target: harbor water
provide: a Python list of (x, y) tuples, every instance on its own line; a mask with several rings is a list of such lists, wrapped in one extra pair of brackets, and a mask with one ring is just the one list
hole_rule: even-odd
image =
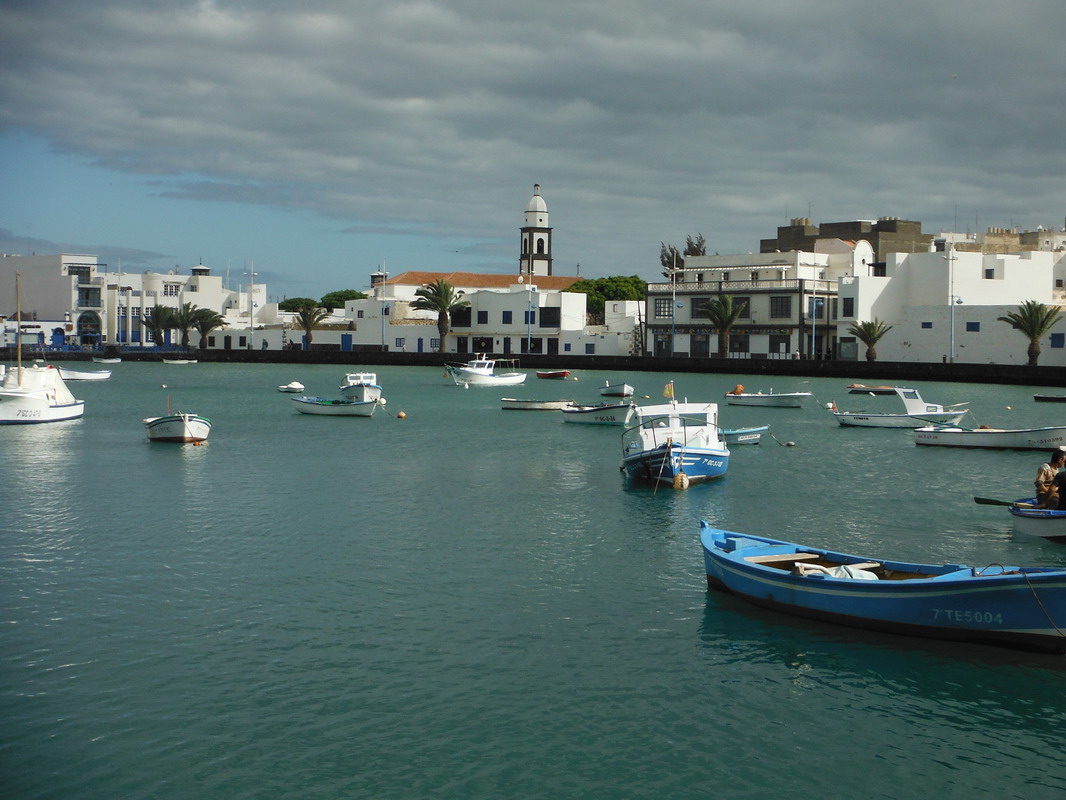
[[(1066, 545), (1015, 537), (1006, 508), (974, 504), (974, 495), (1011, 500), (1029, 495), (1043, 453), (916, 447), (909, 430), (842, 428), (824, 406), (834, 400), (842, 410), (870, 407), (834, 379), (782, 379), (759, 385), (734, 375), (574, 372), (578, 379), (496, 388), (451, 386), (437, 367), (378, 367), (387, 404), (370, 419), (302, 416), (276, 387), (298, 379), (310, 394), (335, 396), (345, 369), (332, 366), (120, 363), (109, 381), (70, 383), (87, 410), (79, 422), (0, 428), (0, 689), (0, 792), (4, 798), (704, 798), (1060, 798), (1066, 790), (1066, 658), (864, 632), (775, 614), (706, 588), (698, 522), (876, 557), (941, 563), (1066, 565)], [(723, 427), (770, 424), (760, 446), (735, 446), (726, 478), (682, 491), (630, 483), (620, 473), (620, 428), (564, 424), (560, 412), (501, 411), (500, 397), (596, 401), (604, 380), (628, 381), (642, 403), (660, 402), (671, 377), (678, 399), (720, 402)], [(967, 424), (1018, 427), (1066, 424), (1066, 406), (1032, 402), (1040, 387), (921, 382), (918, 388), (931, 403), (970, 402)], [(201, 446), (148, 443), (141, 419), (165, 412), (168, 403), (212, 420), (211, 438)], [(727, 407), (722, 394), (741, 381), (752, 391), (812, 391), (803, 409)]]

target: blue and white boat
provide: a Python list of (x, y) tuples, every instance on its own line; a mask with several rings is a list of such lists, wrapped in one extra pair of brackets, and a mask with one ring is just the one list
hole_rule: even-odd
[(731, 429), (722, 429), (721, 434), (723, 439), (727, 445), (733, 445), (750, 444), (755, 445), (760, 444), (761, 436), (769, 430), (769, 425)]
[(800, 616), (854, 627), (936, 639), (972, 642), (1057, 654), (1066, 653), (1066, 569), (1059, 567), (1022, 567), (994, 564), (981, 568), (959, 564), (931, 565), (866, 558), (768, 538), (726, 531), (702, 520), (700, 529), (708, 586), (733, 593), (757, 605)]
[(373, 402), (379, 400), (382, 394), (382, 388), (378, 383), (376, 373), (370, 372), (358, 372), (356, 373), (347, 373), (339, 388), (343, 396), (347, 399), (362, 402)]
[(672, 401), (666, 404), (638, 406), (634, 409), (635, 424), (622, 434), (622, 468), (632, 478), (668, 484), (684, 489), (689, 483), (716, 478), (726, 474), (730, 453), (720, 434), (717, 404)]
[(1037, 498), (1021, 498), (1009, 507), (1015, 533), (1042, 538), (1055, 539), (1066, 536), (1066, 510), (1060, 509), (1037, 508)]

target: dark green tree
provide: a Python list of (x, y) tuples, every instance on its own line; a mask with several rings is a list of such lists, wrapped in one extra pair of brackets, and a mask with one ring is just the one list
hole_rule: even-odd
[(587, 297), (586, 312), (598, 325), (603, 323), (606, 302), (613, 301), (631, 300), (642, 301), (646, 298), (647, 283), (639, 276), (615, 276), (593, 279), (581, 279), (564, 291), (585, 293)]
[(450, 314), (459, 309), (469, 305), (469, 301), (461, 300), (462, 291), (457, 292), (451, 284), (444, 280), (439, 280), (433, 283), (422, 286), (415, 292), (417, 299), (410, 304), (412, 309), (435, 312), (437, 316), (437, 325), (440, 343), (438, 352), (442, 353), (446, 352), (445, 341), (450, 328)]
[(730, 331), (747, 306), (747, 300), (736, 304), (732, 295), (720, 295), (711, 299), (701, 307), (703, 313), (718, 331), (718, 358), (728, 358)]
[(687, 235), (686, 246), (683, 252), (679, 251), (675, 246), (661, 242), (660, 261), (664, 270), (670, 271), (683, 268), (686, 256), (701, 256), (706, 255), (706, 240), (702, 234), (698, 234), (694, 237)]
[(309, 350), (313, 339), (313, 330), (318, 325), (332, 313), (328, 309), (318, 306), (314, 300), (307, 300), (304, 305), (300, 306), (296, 311), (295, 321), (298, 326), (303, 329), (306, 339), (306, 346)]
[(301, 297), (289, 298), (282, 301), (278, 304), (278, 310), (293, 313), (297, 312), (303, 307), (308, 304), (314, 305), (318, 305), (317, 301), (311, 298)]
[(343, 309), (346, 301), (351, 300), (364, 299), (368, 296), (360, 291), (348, 289), (350, 290), (339, 290), (324, 294), (319, 303), (323, 307), (332, 310), (339, 308)]
[(194, 325), (196, 317), (196, 312), (199, 310), (192, 302), (187, 302), (177, 309), (172, 311), (171, 320), (171, 327), (180, 330), (182, 334), (181, 345), (184, 348), (189, 348), (190, 344), (190, 331)]
[(848, 329), (848, 333), (854, 336), (867, 346), (866, 360), (875, 361), (877, 357), (876, 344), (894, 327), (874, 317), (875, 320), (852, 323)]
[(211, 332), (224, 326), (224, 317), (217, 312), (206, 308), (197, 308), (194, 313), (193, 317), (192, 326), (200, 335), (199, 348), (203, 350), (206, 346), (207, 338)]
[(1050, 331), (1053, 326), (1061, 319), (1062, 315), (1056, 307), (1051, 307), (1033, 300), (1023, 302), (1016, 312), (1010, 312), (1004, 316), (999, 317), (998, 321), (1006, 322), (1025, 336), (1029, 342), (1027, 353), (1028, 359), (1028, 366), (1036, 366), (1041, 352), (1039, 340)]
[(143, 318), (143, 325), (152, 335), (152, 339), (156, 347), (163, 346), (166, 332), (175, 326), (172, 322), (173, 311), (172, 307), (156, 305), (146, 309)]

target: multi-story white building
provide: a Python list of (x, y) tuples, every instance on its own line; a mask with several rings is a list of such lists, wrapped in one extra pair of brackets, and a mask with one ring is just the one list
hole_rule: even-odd
[(180, 309), (185, 303), (219, 312), (226, 320), (227, 327), (244, 329), (231, 344), (242, 348), (249, 345), (248, 331), (255, 327), (277, 323), (277, 305), (266, 303), (266, 284), (254, 284), (254, 273), (247, 276), (252, 280), (237, 290), (226, 289), (220, 277), (212, 275), (210, 269), (199, 263), (183, 275), (177, 269), (168, 273), (111, 271), (93, 255), (60, 254), (26, 256), (0, 255), (0, 300), (0, 314), (14, 318), (16, 272), (21, 273), (21, 302), (25, 332), (35, 335), (39, 343), (55, 347), (116, 345), (129, 346), (155, 346), (144, 322), (156, 305)]

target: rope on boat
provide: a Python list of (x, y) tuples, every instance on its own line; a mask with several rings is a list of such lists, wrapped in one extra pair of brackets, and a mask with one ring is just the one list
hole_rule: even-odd
[(1050, 624), (1061, 637), (1066, 637), (1066, 633), (1060, 628), (1052, 618), (1049, 612), (1040, 599), (1035, 588), (1029, 579), (1028, 573), (1023, 569), (1021, 572), (1036, 602), (1048, 620)]

